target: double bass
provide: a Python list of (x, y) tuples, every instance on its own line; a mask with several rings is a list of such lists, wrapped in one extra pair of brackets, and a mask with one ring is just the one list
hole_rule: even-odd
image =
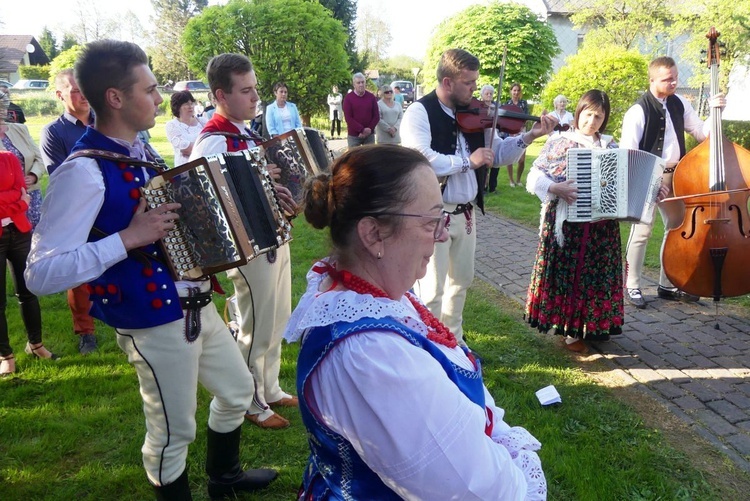
[[(674, 198), (665, 199), (662, 203), (683, 203), (685, 210), (682, 224), (668, 232), (663, 253), (663, 265), (665, 273), (675, 286), (691, 294), (712, 298), (716, 303), (723, 297), (734, 297), (750, 293), (750, 215), (748, 211), (750, 192), (750, 152), (724, 137), (722, 131), (720, 107), (711, 110), (710, 134), (707, 139), (688, 153), (677, 165), (673, 179)], [(709, 32), (708, 65), (711, 71), (711, 95), (716, 95), (718, 90), (720, 52), (717, 40), (720, 34), (712, 27)]]

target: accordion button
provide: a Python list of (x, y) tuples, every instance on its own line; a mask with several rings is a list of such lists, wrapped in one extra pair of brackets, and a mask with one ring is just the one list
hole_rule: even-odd
[(158, 309), (162, 307), (163, 305), (163, 303), (161, 299), (155, 299), (151, 301), (151, 304), (153, 308)]

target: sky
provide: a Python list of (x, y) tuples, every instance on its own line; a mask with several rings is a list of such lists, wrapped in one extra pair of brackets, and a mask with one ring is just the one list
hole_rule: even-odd
[[(77, 23), (76, 7), (79, 3), (95, 6), (103, 17), (120, 17), (128, 11), (132, 11), (139, 19), (143, 26), (149, 26), (149, 18), (154, 15), (150, 0), (130, 0), (123, 2), (108, 0), (3, 0), (0, 4), (0, 34), (29, 34), (38, 37), (46, 25), (60, 41), (64, 29)], [(408, 0), (401, 2), (393, 0), (358, 0), (359, 15), (365, 9), (369, 9), (389, 24), (392, 38), (389, 56), (405, 54), (422, 60), (433, 28), (443, 20), (473, 4), (489, 2), (486, 0)], [(209, 4), (226, 3), (226, 0), (209, 0)]]

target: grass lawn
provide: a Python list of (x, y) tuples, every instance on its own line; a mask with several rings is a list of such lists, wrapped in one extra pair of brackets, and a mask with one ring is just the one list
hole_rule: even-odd
[[(506, 409), (505, 421), (528, 428), (543, 444), (541, 455), (549, 487), (549, 500), (704, 500), (745, 498), (750, 487), (750, 478), (707, 444), (695, 441), (688, 432), (678, 434), (663, 432), (658, 413), (640, 414), (630, 402), (643, 397), (623, 398), (630, 390), (607, 387), (586, 373), (605, 372), (609, 369), (592, 361), (584, 370), (550, 338), (538, 334), (524, 325), (518, 305), (478, 280), (468, 293), (465, 334), (484, 357), (484, 380), (500, 406)], [(154, 499), (141, 464), (140, 449), (145, 431), (136, 375), (116, 345), (112, 328), (98, 324), (99, 351), (84, 358), (77, 353), (77, 340), (71, 333), (70, 316), (63, 293), (41, 298), (46, 344), (62, 357), (58, 362), (36, 361), (22, 352), (25, 339), (16, 304), (8, 290), (10, 334), (17, 358), (17, 375), (0, 380), (0, 500), (131, 500)], [(250, 425), (243, 425), (242, 459), (246, 466), (278, 468), (281, 476), (268, 490), (242, 498), (250, 500), (293, 500), (307, 457), (306, 436), (297, 410), (282, 409), (281, 413), (293, 423), (289, 429), (266, 432)], [(293, 298), (295, 303), (305, 288), (304, 277), (312, 261), (328, 253), (325, 234), (312, 229), (303, 221), (296, 220), (292, 248)], [(207, 499), (204, 470), (205, 426), (210, 397), (203, 389), (199, 393), (196, 442), (189, 448), (188, 465), (194, 499)], [(492, 210), (504, 211), (512, 203), (525, 208), (527, 224), (536, 225), (539, 203), (520, 188), (510, 189), (505, 182), (499, 196), (490, 197)], [(297, 345), (284, 345), (282, 356), (282, 387), (294, 391)], [(541, 408), (533, 392), (553, 383), (562, 395), (563, 404)], [(154, 146), (167, 157), (171, 149), (163, 137), (164, 116), (152, 132)], [(698, 454), (684, 452), (679, 443), (687, 440), (698, 444)], [(33, 137), (48, 119), (32, 119)], [(219, 311), (223, 310), (223, 298), (216, 298)], [(224, 278), (225, 289), (231, 292), (231, 284)]]

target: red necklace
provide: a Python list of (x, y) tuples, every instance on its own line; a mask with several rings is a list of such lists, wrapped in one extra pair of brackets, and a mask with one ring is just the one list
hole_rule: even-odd
[[(406, 296), (418, 313), (423, 323), (427, 326), (428, 332), (427, 338), (436, 343), (441, 344), (450, 348), (455, 348), (458, 343), (453, 333), (422, 304), (410, 293), (407, 291)], [(386, 293), (374, 285), (359, 277), (345, 270), (339, 271), (331, 267), (328, 271), (332, 278), (341, 280), (342, 285), (355, 292), (362, 294), (369, 294), (375, 297), (389, 297)]]

